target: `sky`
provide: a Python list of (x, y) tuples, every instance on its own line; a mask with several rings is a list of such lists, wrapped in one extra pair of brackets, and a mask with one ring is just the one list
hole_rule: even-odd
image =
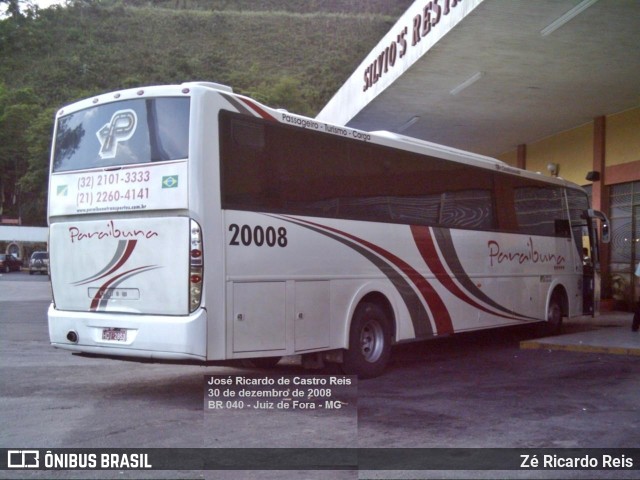
[(55, 4), (62, 5), (62, 3), (63, 5), (65, 0), (32, 0), (34, 4), (38, 5), (41, 8), (46, 8), (51, 6)]
[(34, 3), (38, 5), (41, 8), (46, 8), (54, 4), (63, 4), (65, 0), (35, 0)]

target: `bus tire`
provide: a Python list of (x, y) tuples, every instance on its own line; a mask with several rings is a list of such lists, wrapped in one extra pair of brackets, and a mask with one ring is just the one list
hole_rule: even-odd
[(389, 360), (391, 352), (391, 324), (384, 311), (379, 305), (369, 302), (363, 302), (356, 308), (351, 325), (349, 339), (349, 348), (344, 354), (342, 368), (345, 373), (351, 375), (357, 375), (361, 378), (372, 378), (382, 374)]
[(563, 317), (562, 310), (562, 304), (558, 294), (554, 294), (551, 299), (548, 306), (547, 315), (546, 330), (548, 334), (555, 335), (561, 333), (562, 327), (562, 321)]

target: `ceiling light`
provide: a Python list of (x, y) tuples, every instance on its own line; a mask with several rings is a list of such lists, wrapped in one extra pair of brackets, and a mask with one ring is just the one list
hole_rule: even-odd
[(397, 133), (401, 133), (405, 131), (416, 123), (420, 120), (420, 116), (414, 116), (406, 122), (397, 129)]
[(456, 95), (477, 81), (484, 76), (484, 72), (477, 72), (465, 81), (457, 86), (453, 89), (450, 92), (451, 95)]
[(570, 10), (550, 24), (539, 32), (543, 36), (547, 36), (565, 24), (591, 6), (599, 0), (583, 0), (583, 1)]

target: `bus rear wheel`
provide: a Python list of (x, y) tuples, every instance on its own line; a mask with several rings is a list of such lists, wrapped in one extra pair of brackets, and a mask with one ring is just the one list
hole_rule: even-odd
[(561, 301), (558, 295), (554, 294), (550, 300), (547, 315), (546, 331), (549, 334), (555, 335), (561, 333), (562, 327), (562, 318), (563, 318)]
[(356, 308), (351, 325), (349, 340), (349, 349), (344, 353), (342, 369), (346, 374), (357, 375), (361, 378), (372, 378), (382, 374), (389, 360), (391, 352), (391, 325), (383, 309), (375, 303), (363, 302)]

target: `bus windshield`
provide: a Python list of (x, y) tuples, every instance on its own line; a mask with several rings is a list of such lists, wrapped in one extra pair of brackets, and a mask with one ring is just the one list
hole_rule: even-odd
[(78, 111), (61, 117), (58, 121), (54, 152), (53, 172), (59, 172), (183, 159), (188, 158), (189, 124), (190, 103), (188, 98), (161, 97), (148, 99), (139, 99), (115, 102)]

